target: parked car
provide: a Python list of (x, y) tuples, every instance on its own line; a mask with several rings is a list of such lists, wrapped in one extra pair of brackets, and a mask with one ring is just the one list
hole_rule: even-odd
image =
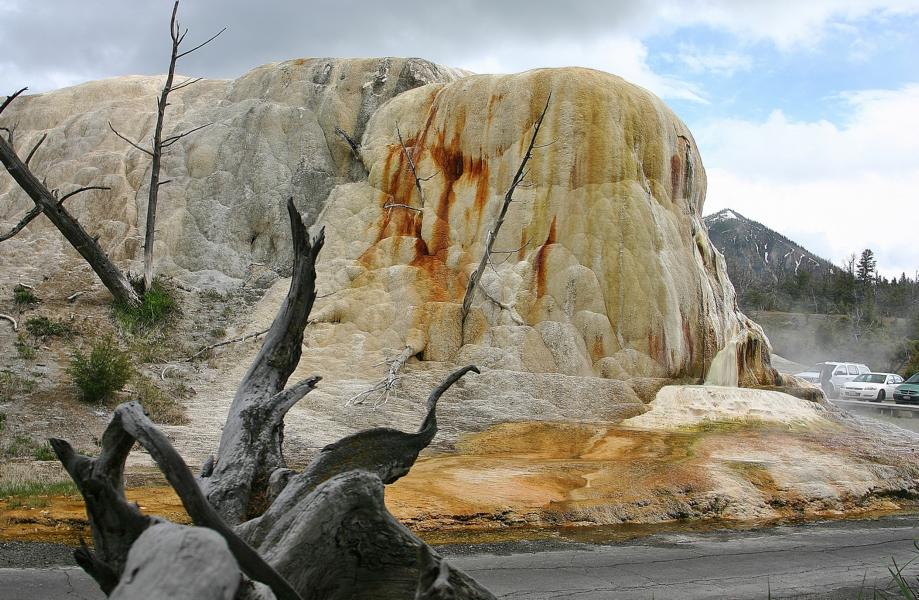
[(840, 398), (873, 401), (882, 401), (889, 397), (893, 397), (897, 386), (903, 383), (903, 378), (896, 374), (888, 373), (870, 373), (858, 375), (853, 380), (842, 385), (840, 393)]
[(828, 397), (835, 398), (839, 389), (845, 384), (859, 376), (871, 373), (870, 367), (860, 363), (838, 362), (828, 361), (819, 363), (810, 370), (796, 374), (796, 376), (821, 387)]
[(897, 387), (894, 393), (894, 399), (897, 404), (919, 404), (919, 372), (910, 377), (902, 384)]

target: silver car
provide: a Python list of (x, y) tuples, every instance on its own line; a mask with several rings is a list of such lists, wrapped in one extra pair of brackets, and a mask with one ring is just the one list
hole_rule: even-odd
[(892, 398), (897, 386), (903, 382), (903, 378), (896, 374), (890, 373), (870, 373), (858, 376), (850, 382), (843, 384), (840, 394), (841, 398), (846, 399), (876, 401), (881, 402), (888, 397)]
[(816, 364), (811, 370), (796, 374), (796, 376), (821, 387), (829, 398), (835, 398), (842, 386), (859, 376), (871, 373), (870, 367), (860, 363), (849, 363), (828, 361)]

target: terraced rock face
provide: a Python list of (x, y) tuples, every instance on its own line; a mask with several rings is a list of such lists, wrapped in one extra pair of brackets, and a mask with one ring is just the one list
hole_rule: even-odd
[[(307, 60), (262, 66), (234, 81), (203, 81), (177, 93), (167, 121), (176, 131), (214, 123), (172, 147), (165, 162), (159, 214), (158, 269), (197, 285), (230, 285), (268, 267), (283, 271), (290, 257), (282, 202), (293, 194), (303, 212), (328, 227), (320, 270), (326, 295), (316, 319), (342, 325), (326, 339), (331, 343), (355, 340), (397, 352), (406, 347), (419, 358), (511, 370), (624, 379), (632, 377), (703, 378), (718, 350), (733, 339), (740, 347), (736, 359), (741, 384), (774, 383), (761, 329), (738, 312), (723, 260), (707, 239), (701, 218), (707, 180), (690, 131), (658, 98), (610, 74), (578, 68), (537, 70), (510, 76), (472, 76), (416, 59)], [(44, 132), (50, 136), (32, 164), (54, 187), (105, 183), (113, 190), (73, 199), (71, 209), (117, 259), (136, 266), (149, 160), (110, 133), (109, 121), (132, 139), (148, 139), (154, 121), (153, 100), (162, 79), (131, 77), (91, 83), (19, 101), (3, 116), (16, 124), (17, 146), (25, 149)], [(80, 267), (48, 222), (37, 222), (22, 236), (3, 245), (3, 281)], [(469, 276), (483, 253), (485, 240), (540, 112), (552, 94), (525, 184), (518, 189), (469, 317), (461, 323), (460, 306)], [(5, 174), (0, 179), (0, 222), (13, 224), (31, 205)], [(339, 129), (361, 145), (355, 153)], [(416, 165), (420, 194), (408, 158)]]

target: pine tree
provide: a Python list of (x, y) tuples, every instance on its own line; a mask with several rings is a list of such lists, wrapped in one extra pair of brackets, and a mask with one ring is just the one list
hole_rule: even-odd
[(864, 249), (856, 265), (856, 279), (864, 285), (868, 285), (874, 280), (876, 273), (876, 261), (872, 249)]

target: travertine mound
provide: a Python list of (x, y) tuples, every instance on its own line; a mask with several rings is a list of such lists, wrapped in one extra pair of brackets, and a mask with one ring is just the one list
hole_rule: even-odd
[[(740, 384), (775, 383), (763, 331), (738, 311), (722, 258), (709, 242), (701, 218), (707, 180), (690, 131), (657, 97), (613, 75), (580, 68), (547, 69), (506, 76), (473, 76), (417, 59), (308, 59), (262, 66), (233, 81), (203, 81), (175, 93), (166, 130), (182, 131), (207, 123), (212, 125), (174, 145), (165, 160), (158, 223), (158, 269), (196, 285), (231, 285), (269, 267), (282, 272), (290, 257), (283, 201), (292, 194), (305, 214), (327, 226), (317, 320), (340, 324), (328, 344), (358, 338), (397, 352), (406, 347), (420, 358), (512, 370), (624, 379), (632, 377), (702, 378), (719, 350), (734, 339)], [(16, 124), (16, 146), (27, 149), (43, 132), (50, 135), (32, 164), (54, 186), (105, 184), (113, 189), (74, 198), (69, 206), (115, 257), (134, 267), (140, 255), (149, 160), (110, 133), (108, 122), (137, 141), (150, 138), (159, 78), (130, 77), (91, 83), (17, 101), (3, 117)], [(40, 220), (2, 249), (3, 282), (80, 266), (49, 223)], [(485, 238), (547, 98), (550, 104), (524, 186), (518, 189), (470, 315), (461, 323), (460, 306), (469, 276), (483, 253)], [(6, 175), (0, 177), (0, 223), (13, 224), (31, 205)], [(407, 160), (412, 155), (423, 192), (419, 194)], [(354, 153), (339, 129), (361, 145)]]
[[(720, 256), (713, 248), (700, 221), (707, 180), (690, 131), (657, 97), (615, 76), (585, 68), (537, 70), (510, 76), (470, 76), (451, 83), (427, 85), (398, 96), (373, 115), (363, 139), (362, 154), (369, 180), (334, 189), (322, 217), (333, 249), (325, 258), (334, 264), (335, 296), (319, 317), (351, 324), (378, 337), (394, 334), (393, 346), (405, 345), (426, 359), (476, 363), (496, 368), (623, 378), (642, 375), (675, 378), (704, 376), (718, 350), (730, 340), (738, 339), (737, 368), (742, 384), (774, 380), (762, 331), (739, 312)], [(458, 311), (469, 278), (484, 250), (486, 237), (529, 141), (533, 125), (550, 95), (549, 106), (527, 177), (527, 186), (519, 189), (495, 244), (498, 250), (464, 327)], [(410, 154), (422, 184), (419, 194), (408, 158)]]

